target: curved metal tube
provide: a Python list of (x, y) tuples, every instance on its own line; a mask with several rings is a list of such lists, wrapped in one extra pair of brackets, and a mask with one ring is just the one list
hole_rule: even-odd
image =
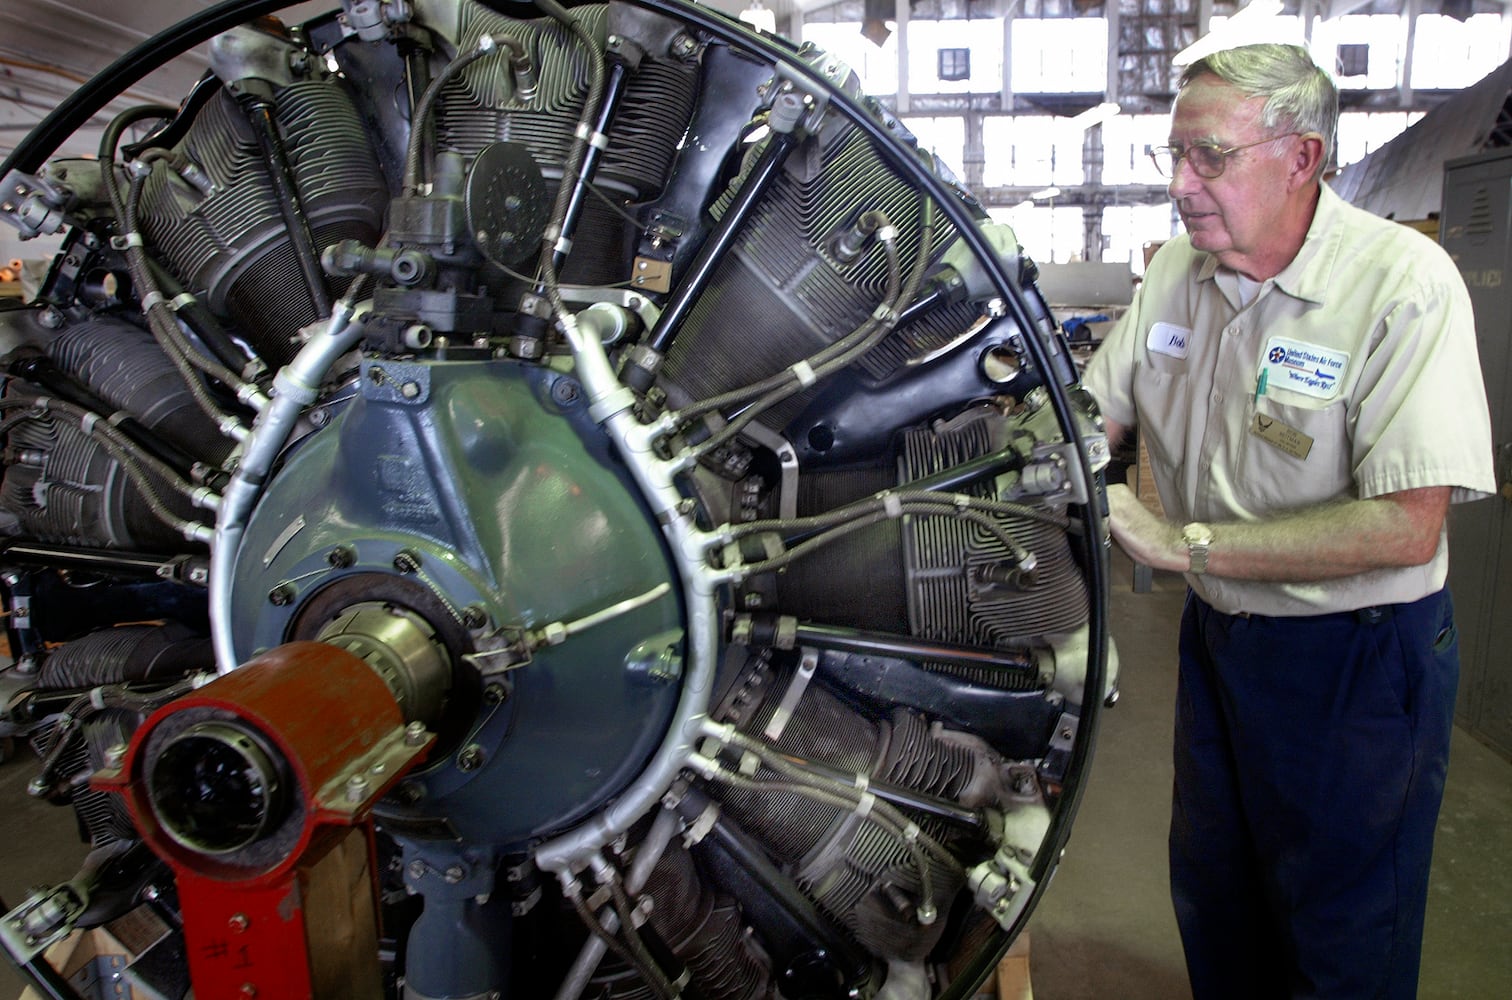
[(222, 496), (211, 546), (212, 554), (208, 584), (210, 625), (217, 673), (228, 673), (238, 666), (232, 641), (230, 595), (238, 552), (248, 519), (273, 464), (304, 408), (317, 398), (321, 381), (337, 359), (354, 347), (362, 332), (362, 323), (352, 321), (355, 305), (347, 298), (336, 304), (328, 321), (275, 377), (272, 399), (256, 418), (235, 473)]
[(682, 509), (681, 496), (672, 482), (678, 466), (657, 458), (650, 445), (660, 428), (639, 423), (632, 409), (634, 397), (615, 374), (601, 343), (592, 331), (579, 328), (571, 314), (563, 314), (561, 323), (594, 418), (601, 423), (616, 445), (652, 512), (660, 518), (683, 586), (686, 619), (687, 671), (668, 732), (647, 767), (609, 808), (578, 827), (539, 846), (535, 855), (537, 865), (569, 882), (573, 872), (653, 808), (691, 758), (708, 707), (719, 653), (719, 622), (715, 596), (716, 583), (703, 560), (709, 537), (696, 527), (690, 514)]

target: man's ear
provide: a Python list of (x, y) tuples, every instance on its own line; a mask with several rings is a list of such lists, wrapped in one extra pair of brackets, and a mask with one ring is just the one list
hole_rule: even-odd
[(1301, 135), (1292, 163), (1292, 169), (1289, 176), (1290, 186), (1294, 189), (1310, 184), (1321, 175), (1322, 161), (1327, 155), (1321, 134), (1314, 132), (1308, 132)]

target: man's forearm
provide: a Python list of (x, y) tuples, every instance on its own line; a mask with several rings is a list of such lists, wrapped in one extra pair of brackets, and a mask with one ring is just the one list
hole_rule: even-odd
[[(1207, 565), (1208, 574), (1238, 579), (1266, 581), (1311, 581), (1343, 578), (1376, 569), (1420, 565), (1434, 557), (1450, 494), (1449, 487), (1429, 487), (1367, 499), (1323, 505), (1256, 522), (1227, 522), (1214, 524)], [(1182, 572), (1190, 568), (1189, 554), (1178, 525), (1160, 520), (1143, 507), (1125, 486), (1109, 489), (1113, 536), (1136, 560), (1156, 568)]]

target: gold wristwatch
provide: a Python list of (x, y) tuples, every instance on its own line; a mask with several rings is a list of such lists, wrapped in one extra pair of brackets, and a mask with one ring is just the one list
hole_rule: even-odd
[(1199, 522), (1190, 522), (1182, 528), (1181, 537), (1188, 550), (1190, 561), (1189, 573), (1202, 574), (1206, 572), (1210, 545), (1214, 539), (1211, 527)]

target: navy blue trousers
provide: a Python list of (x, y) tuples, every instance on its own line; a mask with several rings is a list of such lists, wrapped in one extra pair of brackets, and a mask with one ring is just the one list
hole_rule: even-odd
[(1412, 603), (1304, 618), (1223, 615), (1189, 592), (1182, 623), (1175, 739), (1175, 777), (1170, 849), (1172, 895), (1196, 1000), (1299, 998), (1410, 998), (1415, 996), (1433, 834), (1443, 791), (1458, 676), (1458, 650), (1448, 591)]

